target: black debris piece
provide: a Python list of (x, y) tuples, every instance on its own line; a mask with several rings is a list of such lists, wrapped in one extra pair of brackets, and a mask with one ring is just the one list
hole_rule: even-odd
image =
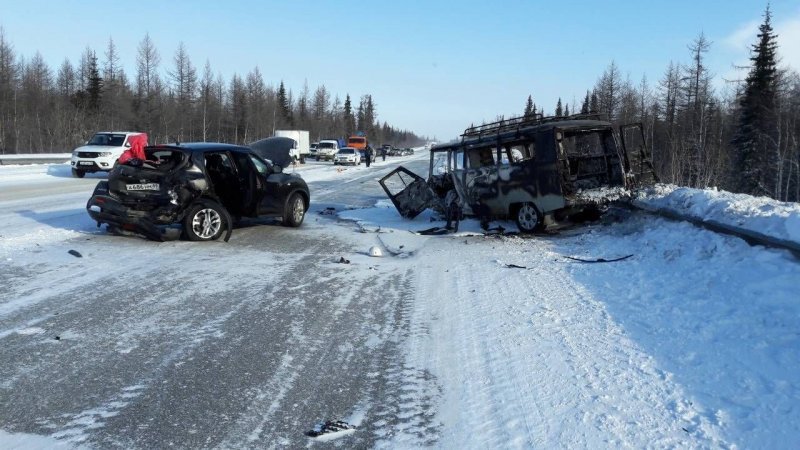
[(78, 251), (74, 250), (69, 250), (68, 253), (76, 257), (80, 258), (83, 256)]
[(61, 339), (60, 336), (56, 335), (54, 339), (58, 341)]
[(306, 432), (306, 436), (313, 437), (318, 437), (323, 435), (342, 431), (351, 430), (355, 429), (356, 427), (345, 422), (340, 420), (335, 420), (331, 421), (329, 420), (323, 424), (315, 426), (314, 429)]
[(527, 267), (523, 266), (521, 266), (513, 264), (506, 264), (505, 267), (508, 268), (514, 268), (523, 269), (527, 269)]
[(343, 258), (345, 257), (340, 257), (340, 261), (339, 259), (338, 263), (345, 264), (350, 264), (350, 260)]
[(331, 215), (335, 214), (336, 208), (332, 207), (328, 207), (323, 210), (318, 213), (321, 215)]
[(613, 259), (608, 259), (600, 258), (592, 260), (582, 259), (568, 256), (564, 257), (568, 259), (586, 263), (596, 263), (615, 262), (625, 260), (635, 255), (631, 254), (629, 255)]
[(447, 234), (451, 232), (449, 229), (440, 227), (434, 227), (428, 229), (417, 231), (416, 234), (423, 235), (442, 235)]

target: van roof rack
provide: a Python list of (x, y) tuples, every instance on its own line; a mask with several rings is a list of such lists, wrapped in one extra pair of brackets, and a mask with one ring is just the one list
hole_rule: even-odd
[(532, 115), (515, 117), (477, 126), (467, 127), (461, 137), (478, 137), (491, 134), (498, 134), (502, 132), (517, 130), (525, 127), (543, 124), (551, 122), (570, 120), (602, 120), (601, 113), (576, 114), (568, 116), (544, 116), (538, 113)]

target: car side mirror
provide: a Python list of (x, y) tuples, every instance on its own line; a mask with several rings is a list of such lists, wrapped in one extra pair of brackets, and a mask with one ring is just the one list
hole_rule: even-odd
[(129, 143), (125, 143), (124, 147), (129, 148), (131, 147), (131, 144)]
[(272, 168), (272, 172), (278, 174), (283, 172), (283, 170), (281, 166), (279, 165), (273, 165)]

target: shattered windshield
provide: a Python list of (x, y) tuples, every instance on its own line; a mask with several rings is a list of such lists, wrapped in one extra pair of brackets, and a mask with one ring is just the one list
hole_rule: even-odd
[(86, 145), (112, 146), (119, 147), (124, 144), (126, 135), (124, 134), (100, 133), (96, 133), (90, 140)]

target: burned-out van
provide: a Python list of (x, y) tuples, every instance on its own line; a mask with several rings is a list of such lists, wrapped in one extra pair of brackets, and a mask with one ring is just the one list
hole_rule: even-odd
[(452, 218), (470, 214), (481, 219), (506, 218), (515, 220), (521, 231), (532, 232), (555, 220), (559, 220), (602, 204), (610, 188), (630, 188), (636, 183), (654, 181), (655, 177), (645, 149), (641, 126), (637, 124), (625, 125), (616, 132), (610, 122), (600, 120), (594, 115), (578, 115), (566, 117), (523, 117), (467, 128), (459, 140), (430, 148), (429, 174), (426, 180), (401, 167), (381, 179), (380, 183), (403, 217), (412, 218), (430, 206)]

